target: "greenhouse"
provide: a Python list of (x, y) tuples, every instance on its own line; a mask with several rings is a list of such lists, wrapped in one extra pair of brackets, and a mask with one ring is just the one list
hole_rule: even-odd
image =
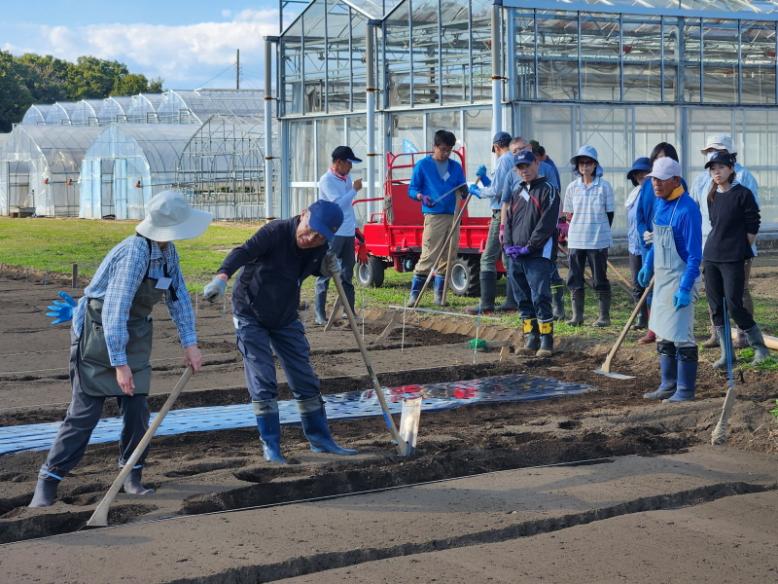
[(246, 220), (261, 217), (273, 216), (275, 206), (271, 201), (266, 203), (264, 195), (264, 131), (263, 120), (259, 118), (241, 118), (217, 115), (207, 120), (191, 138), (181, 154), (176, 183), (187, 193), (194, 207), (211, 212), (215, 219), (228, 220)]
[(25, 113), (24, 117), (20, 123), (24, 125), (45, 125), (48, 112), (56, 106), (52, 104), (50, 105), (37, 104), (31, 106)]
[(99, 128), (62, 126), (58, 127), (17, 125), (10, 134), (2, 152), (0, 160), (0, 212), (6, 216), (13, 207), (27, 207), (38, 216), (77, 216), (79, 212), (78, 180), (82, 160), (86, 151), (100, 132)]
[[(731, 133), (738, 150), (738, 159), (758, 178), (764, 227), (778, 228), (778, 60), (778, 7), (773, 2), (738, 0), (515, 0), (489, 1), (417, 0), (358, 2), (343, 0), (313, 0), (279, 35), (266, 41), (275, 47), (281, 144), (279, 160), (284, 215), (296, 213), (315, 198), (317, 180), (329, 164), (328, 154), (335, 145), (346, 142), (369, 162), (353, 171), (366, 177), (369, 198), (381, 193), (384, 154), (410, 148), (427, 149), (437, 128), (451, 129), (465, 148), (469, 177), (480, 164), (491, 164), (490, 138), (497, 129), (538, 140), (562, 168), (563, 184), (572, 177), (565, 164), (581, 144), (596, 146), (607, 177), (622, 202), (629, 186), (624, 176), (634, 158), (648, 155), (655, 144), (664, 140), (677, 146), (687, 181), (703, 170), (702, 146), (712, 134)], [(624, 233), (623, 214), (617, 214), (616, 231)], [(476, 205), (472, 212), (487, 211)]]
[(256, 117), (262, 115), (263, 99), (263, 91), (250, 90), (198, 89), (190, 91), (177, 91), (171, 90), (164, 93), (162, 100), (156, 110), (158, 120), (162, 123), (187, 124), (195, 124), (202, 125), (213, 115), (221, 114), (239, 117)]
[(141, 125), (111, 125), (96, 137), (83, 158), (80, 175), (80, 206), (78, 215), (83, 218), (97, 218), (112, 216), (118, 219), (142, 219), (145, 215), (145, 206), (154, 195), (173, 186), (176, 180), (176, 171), (182, 151), (197, 130), (196, 126), (169, 125), (165, 124)]
[(109, 97), (103, 100), (100, 106), (97, 110), (97, 116), (100, 125), (107, 125), (113, 123), (126, 123), (128, 120), (128, 111), (132, 103), (133, 96), (118, 96), (116, 97)]
[(126, 113), (128, 123), (155, 123), (158, 121), (157, 114), (157, 108), (163, 100), (163, 94), (139, 94), (131, 97), (131, 101)]

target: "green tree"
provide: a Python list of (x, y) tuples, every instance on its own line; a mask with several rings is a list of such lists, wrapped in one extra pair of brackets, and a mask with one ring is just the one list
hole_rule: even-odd
[(116, 61), (103, 60), (90, 56), (83, 56), (78, 58), (76, 63), (70, 70), (68, 77), (67, 92), (68, 98), (72, 100), (105, 98), (110, 95), (117, 79), (130, 73), (125, 65)]
[(36, 54), (28, 53), (17, 58), (18, 63), (26, 69), (24, 75), (26, 84), (35, 103), (53, 103), (67, 98), (66, 86), (70, 68), (74, 65), (50, 55), (41, 56)]
[(24, 75), (25, 69), (14, 58), (10, 53), (0, 50), (0, 131), (5, 132), (10, 131), (13, 123), (21, 120), (25, 112), (33, 102), (33, 98), (25, 82)]
[(123, 96), (132, 95), (140, 93), (148, 92), (148, 80), (143, 74), (129, 74), (123, 75), (115, 79), (111, 95), (118, 96)]
[(155, 78), (150, 81), (148, 86), (147, 93), (163, 93), (163, 80), (160, 78)]

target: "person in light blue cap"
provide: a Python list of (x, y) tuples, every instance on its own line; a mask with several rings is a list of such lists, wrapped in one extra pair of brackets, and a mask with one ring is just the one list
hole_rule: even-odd
[(584, 315), (585, 286), (584, 271), (587, 261), (592, 271), (594, 287), (598, 295), (599, 305), (599, 317), (592, 325), (596, 327), (605, 327), (610, 325), (611, 286), (607, 276), (608, 249), (612, 244), (611, 225), (614, 217), (615, 201), (612, 186), (603, 177), (596, 149), (590, 145), (583, 145), (570, 160), (577, 178), (567, 186), (562, 211), (567, 214), (570, 225), (568, 233), (569, 261), (568, 285), (572, 298), (572, 318), (566, 323), (572, 326), (583, 325)]
[(320, 384), (311, 364), (310, 349), (298, 312), (301, 285), (308, 276), (315, 275), (331, 277), (339, 271), (337, 257), (328, 253), (328, 243), (333, 240), (343, 221), (343, 213), (339, 205), (331, 201), (317, 200), (299, 215), (266, 224), (242, 245), (235, 248), (226, 257), (213, 280), (204, 288), (203, 297), (211, 302), (223, 296), (227, 282), (234, 273), (241, 270), (233, 290), (233, 321), (236, 329), (237, 345), (243, 357), (246, 380), (256, 419), (265, 459), (270, 462), (286, 464), (280, 445), (281, 434), (274, 352), (279, 358), (300, 413), (303, 431), (313, 451), (349, 456), (357, 452), (337, 445), (331, 435), (320, 390)]
[[(641, 235), (638, 230), (636, 216), (639, 198), (642, 186), (651, 170), (651, 163), (648, 157), (639, 157), (635, 161), (625, 177), (632, 183), (633, 188), (626, 198), (625, 204), (627, 216), (628, 252), (633, 287), (632, 292), (633, 299), (636, 304), (642, 296), (644, 289), (637, 280), (637, 276), (642, 266), (642, 257), (643, 243)], [(638, 319), (633, 327), (639, 330), (644, 329), (648, 326), (649, 308), (648, 301), (641, 308)]]

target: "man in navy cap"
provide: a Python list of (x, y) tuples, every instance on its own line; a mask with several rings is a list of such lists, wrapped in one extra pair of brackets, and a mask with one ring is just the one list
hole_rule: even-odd
[[(362, 179), (352, 180), (350, 174), (353, 164), (362, 162), (349, 146), (339, 146), (332, 151), (332, 165), (319, 180), (319, 199), (336, 203), (342, 209), (344, 220), (330, 244), (330, 253), (339, 260), (341, 281), (350, 305), (353, 311), (355, 295), (352, 281), (355, 262), (354, 242), (356, 227), (356, 221), (352, 203), (356, 194), (362, 187)], [(329, 277), (322, 276), (317, 278), (315, 288), (315, 322), (321, 325), (326, 323), (326, 301)]]
[(251, 238), (228, 254), (212, 281), (204, 289), (203, 298), (212, 301), (224, 295), (228, 279), (242, 267), (233, 291), (233, 319), (236, 330), (238, 348), (243, 356), (246, 379), (254, 410), (266, 460), (282, 464), (286, 462), (280, 450), (280, 421), (277, 400), (278, 393), (273, 352), (278, 356), (299, 409), (303, 430), (314, 452), (326, 452), (344, 455), (357, 453), (337, 445), (330, 434), (318, 379), (310, 363), (310, 347), (297, 311), (299, 303), (301, 283), (310, 275), (332, 276), (338, 269), (336, 257), (327, 254), (328, 246), (343, 223), (343, 213), (336, 203), (320, 200), (290, 219), (275, 220), (260, 228)]
[(548, 182), (547, 177), (539, 176), (539, 162), (531, 151), (523, 151), (516, 156), (515, 162), (521, 181), (514, 190), (506, 210), (506, 225), (504, 233), (504, 250), (509, 259), (509, 276), (523, 323), (524, 350), (535, 352), (538, 357), (547, 357), (553, 354), (553, 314), (551, 304), (551, 278), (554, 265), (552, 259), (556, 241), (556, 228), (560, 204), (558, 191)]
[(511, 190), (514, 179), (514, 157), (509, 148), (512, 137), (507, 132), (501, 131), (494, 135), (492, 146), (492, 150), (496, 158), (495, 167), (492, 180), (487, 175), (485, 166), (479, 167), (476, 173), (484, 188), (480, 188), (473, 183), (468, 191), (478, 198), (489, 199), (491, 210), (491, 217), (487, 239), (480, 261), (480, 302), (478, 306), (468, 308), (467, 312), (471, 314), (494, 312), (497, 277), (497, 260), (501, 252), (500, 236), (501, 214), (501, 201), (510, 197)]

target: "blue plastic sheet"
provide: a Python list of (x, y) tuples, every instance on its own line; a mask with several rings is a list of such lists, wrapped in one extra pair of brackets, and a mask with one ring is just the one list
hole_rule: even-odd
[[(523, 375), (507, 375), (467, 381), (421, 385), (409, 385), (384, 389), (391, 413), (400, 413), (403, 399), (423, 395), (422, 411), (426, 413), (485, 403), (531, 401), (574, 395), (594, 390), (591, 386)], [(251, 403), (235, 405), (191, 408), (170, 411), (157, 431), (157, 436), (162, 436), (253, 427), (256, 423)], [(0, 454), (31, 450), (49, 450), (56, 436), (61, 422), (11, 426), (0, 428)], [(328, 419), (335, 420), (381, 416), (382, 412), (374, 390), (325, 395)], [(91, 436), (89, 444), (118, 442), (122, 422), (120, 417), (101, 419)], [(300, 423), (300, 418), (294, 400), (279, 401), (279, 411), (282, 425)]]

